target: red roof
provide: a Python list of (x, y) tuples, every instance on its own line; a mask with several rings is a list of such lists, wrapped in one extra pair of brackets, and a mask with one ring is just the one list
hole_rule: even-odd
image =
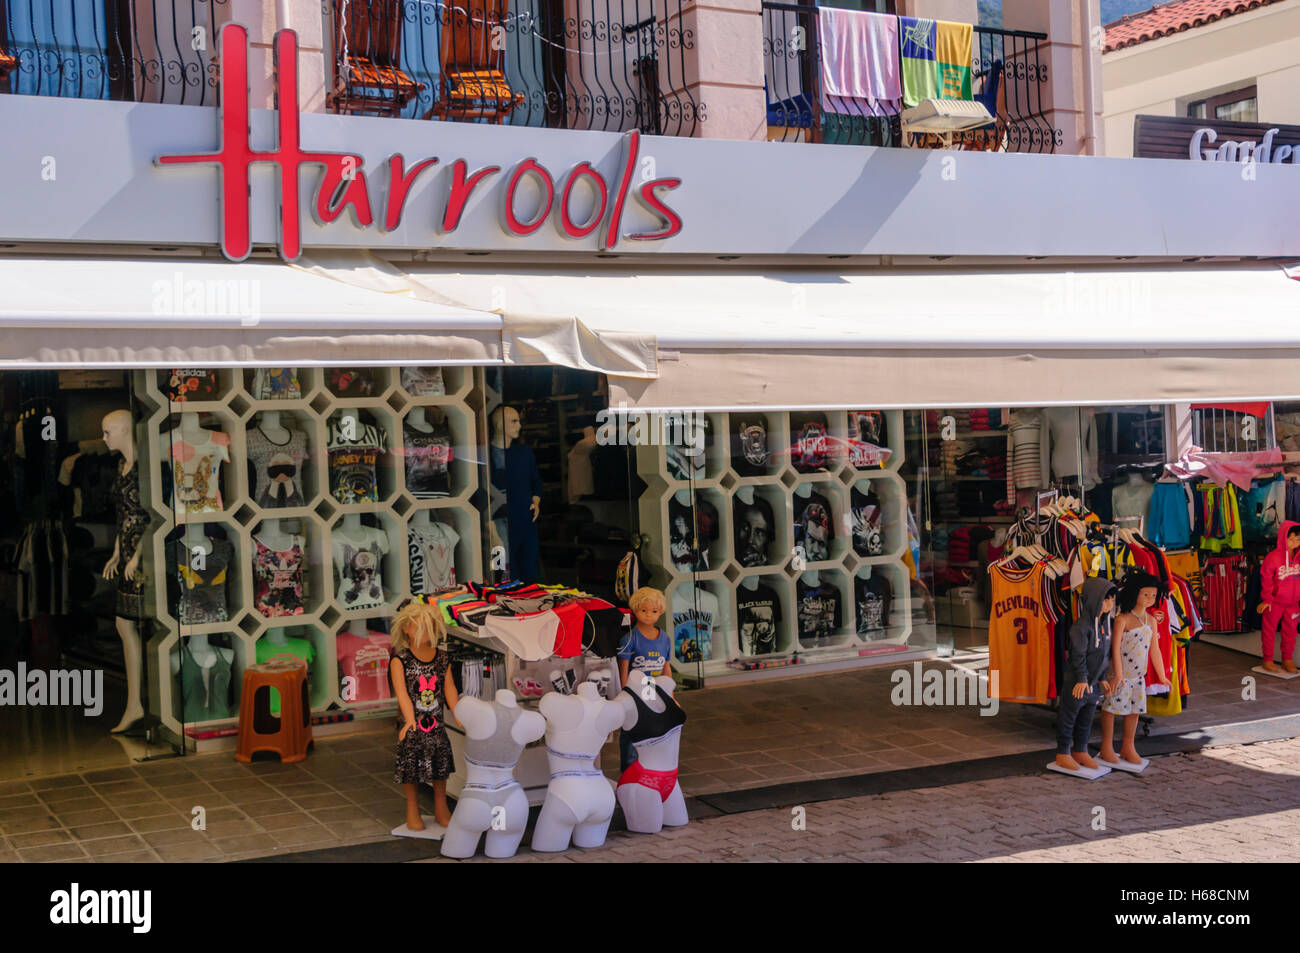
[(1274, 3), (1280, 0), (1174, 0), (1142, 12), (1129, 14), (1107, 25), (1104, 52), (1131, 46), (1205, 25), (1224, 18)]

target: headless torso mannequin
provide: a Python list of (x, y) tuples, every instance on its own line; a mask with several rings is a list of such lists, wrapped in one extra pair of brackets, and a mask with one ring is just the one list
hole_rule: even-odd
[(259, 416), (258, 427), (267, 438), (274, 443), (281, 444), (285, 443), (291, 439), (292, 432), (281, 424), (281, 415), (279, 411), (264, 411)]
[[(672, 700), (676, 683), (668, 677), (648, 678), (639, 670), (629, 677), (627, 686), (617, 699), (625, 713), (623, 731), (635, 731), (642, 720), (658, 723), (639, 726), (653, 734), (632, 744), (638, 758), (619, 780), (616, 793), (629, 830), (640, 833), (657, 833), (665, 826), (684, 826), (689, 820), (683, 793), (677, 779), (681, 726), (685, 716), (678, 710), (673, 713), (655, 686)], [(659, 726), (668, 728), (659, 734)]]
[[(219, 660), (224, 662), (228, 673), (233, 668), (234, 650), (211, 645), (207, 634), (196, 634), (185, 638), (185, 646), (192, 660), (202, 674), (202, 683), (206, 698), (205, 708), (210, 710), (216, 707), (212, 698), (213, 688), (213, 674)], [(171, 652), (171, 670), (174, 678), (180, 676), (183, 662), (181, 652)], [(221, 703), (224, 707), (225, 699), (218, 699)]]
[(527, 823), (529, 810), (527, 796), (514, 777), (514, 768), (525, 745), (540, 738), (546, 731), (546, 720), (538, 713), (520, 709), (512, 690), (499, 690), (492, 702), (462, 696), (455, 715), (466, 731), (466, 780), (441, 846), (442, 856), (466, 858), (474, 855), (481, 834), (486, 834), (484, 849), (486, 856), (494, 858), (510, 857), (516, 853)]
[(104, 579), (117, 579), (117, 610), (115, 626), (122, 643), (127, 682), (126, 710), (112, 733), (124, 732), (145, 715), (141, 700), (142, 648), (138, 624), (144, 612), (143, 580), (140, 571), (142, 541), (149, 524), (149, 513), (141, 506), (132, 417), (128, 410), (118, 410), (106, 415), (102, 422), (103, 439), (110, 450), (120, 453), (122, 457), (113, 487), (117, 528), (112, 557), (101, 572)]
[(604, 842), (615, 805), (614, 787), (596, 765), (600, 750), (609, 734), (623, 723), (626, 713), (620, 704), (602, 699), (597, 688), (592, 682), (579, 683), (575, 695), (545, 694), (538, 706), (547, 723), (546, 738), (551, 778), (531, 842), (532, 849), (545, 852), (563, 851), (572, 843), (583, 848), (598, 847)]
[(294, 538), (285, 532), (281, 526), (281, 520), (264, 520), (260, 525), (255, 537), (266, 547), (275, 552), (284, 552), (292, 548)]
[(1116, 520), (1130, 520), (1124, 528), (1138, 530), (1135, 520), (1138, 516), (1144, 518), (1148, 515), (1150, 503), (1154, 490), (1153, 485), (1145, 480), (1140, 470), (1130, 470), (1124, 483), (1117, 484), (1112, 492), (1112, 507), (1113, 515)]

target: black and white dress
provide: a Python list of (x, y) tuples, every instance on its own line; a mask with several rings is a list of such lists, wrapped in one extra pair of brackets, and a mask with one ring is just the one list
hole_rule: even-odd
[(428, 783), (445, 780), (455, 771), (455, 765), (451, 747), (444, 725), (444, 719), (449, 713), (446, 703), (445, 689), (448, 667), (446, 654), (439, 652), (431, 662), (420, 662), (408, 648), (397, 656), (403, 668), (407, 693), (413, 705), (416, 724), (398, 743), (394, 780), (398, 783)]

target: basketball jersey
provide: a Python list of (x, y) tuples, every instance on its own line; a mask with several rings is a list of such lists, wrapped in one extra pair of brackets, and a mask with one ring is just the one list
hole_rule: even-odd
[[(992, 592), (989, 631), (989, 673), (998, 672), (996, 697), (1003, 701), (1047, 704), (1053, 665), (1053, 644), (1056, 619), (1050, 603), (1044, 596), (1044, 565), (1039, 563), (1024, 571), (990, 565)], [(990, 681), (990, 695), (995, 693)]]

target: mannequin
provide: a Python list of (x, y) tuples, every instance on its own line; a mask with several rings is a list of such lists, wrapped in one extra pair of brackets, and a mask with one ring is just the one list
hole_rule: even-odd
[[(183, 638), (181, 648), (171, 654), (171, 669), (174, 680), (179, 678), (181, 686), (183, 719), (187, 724), (231, 717), (227, 695), (233, 668), (234, 650), (211, 645), (207, 634), (197, 634)], [(193, 675), (194, 696), (198, 695), (199, 685), (203, 694), (202, 698), (191, 696), (187, 674)], [(197, 670), (190, 673), (184, 672), (184, 666), (194, 666)]]
[(736, 596), (737, 622), (741, 653), (745, 655), (771, 654), (777, 651), (776, 627), (781, 618), (781, 607), (780, 598), (774, 590), (762, 583), (758, 576), (743, 577)]
[(1051, 407), (1042, 411), (1044, 423), (1042, 452), (1049, 458), (1051, 475), (1056, 481), (1080, 485), (1086, 490), (1092, 490), (1098, 483), (1098, 451), (1094, 412), (1089, 408)]
[(453, 454), (451, 433), (445, 417), (440, 410), (441, 419), (430, 421), (423, 406), (415, 406), (408, 412), (403, 424), (406, 489), (417, 499), (444, 497), (450, 495), (450, 465)]
[(345, 610), (379, 607), (385, 603), (382, 576), (382, 557), (390, 551), (389, 535), (380, 529), (362, 525), (360, 513), (350, 512), (345, 514), (341, 523), (334, 531), (332, 542), (333, 560), (339, 576), (337, 600)]
[(688, 583), (675, 588), (672, 592), (670, 602), (671, 635), (673, 639), (675, 658), (680, 662), (691, 662), (706, 661), (712, 658), (712, 633), (720, 627), (720, 606), (716, 596), (703, 587), (692, 588)]
[(1150, 502), (1154, 492), (1154, 487), (1144, 479), (1143, 473), (1139, 470), (1128, 470), (1126, 481), (1115, 486), (1111, 500), (1114, 520), (1139, 517), (1146, 518), (1149, 512)]
[(184, 413), (176, 430), (162, 436), (162, 458), (171, 465), (177, 522), (185, 520), (188, 515), (219, 512), (224, 508), (220, 488), (220, 470), (222, 462), (230, 462), (230, 437), (219, 430), (211, 430), (202, 428), (198, 414)]
[(295, 507), (306, 505), (302, 481), (302, 467), (307, 457), (307, 438), (305, 433), (294, 430), (284, 424), (280, 411), (266, 411), (259, 414), (257, 426), (247, 432), (247, 451), (250, 471), (253, 475), (253, 494), (258, 505), (265, 508)]
[(391, 697), (391, 685), (389, 677), (390, 639), (385, 633), (369, 631), (366, 619), (353, 619), (348, 624), (347, 629), (336, 637), (336, 650), (339, 666), (341, 698), (346, 702), (366, 703), (385, 700)]
[(230, 566), (233, 561), (233, 547), (224, 539), (212, 539), (205, 534), (205, 523), (187, 523), (182, 538), (173, 544), (175, 548), (169, 555), (174, 563), (180, 589), (178, 611), (178, 621), (183, 625), (201, 625), (228, 621), (227, 584)]
[(668, 508), (670, 558), (674, 566), (681, 572), (710, 570), (710, 550), (712, 543), (719, 538), (719, 516), (716, 507), (701, 495), (692, 496), (691, 490), (683, 489), (677, 491), (670, 500)]
[[(640, 833), (659, 833), (664, 826), (685, 826), (689, 820), (683, 793), (677, 778), (681, 728), (685, 716), (673, 698), (675, 683), (668, 677), (649, 679), (641, 671), (634, 671), (617, 701), (625, 712), (622, 730), (636, 734), (640, 724), (642, 735), (649, 731), (655, 735), (631, 742), (638, 758), (620, 778), (616, 791), (617, 800), (624, 813), (629, 831)], [(665, 725), (668, 730), (659, 733)]]
[(456, 717), (466, 731), (466, 780), (441, 845), (442, 856), (466, 858), (474, 855), (481, 834), (486, 834), (484, 849), (486, 856), (494, 858), (510, 857), (516, 853), (528, 820), (529, 808), (527, 797), (514, 777), (514, 768), (525, 746), (546, 733), (546, 721), (539, 713), (521, 710), (512, 691), (498, 690), (494, 702), (462, 696), (456, 710)]
[(117, 528), (112, 556), (101, 573), (104, 579), (117, 579), (116, 612), (115, 626), (122, 643), (127, 682), (127, 704), (121, 719), (111, 732), (124, 732), (145, 715), (141, 699), (142, 651), (139, 623), (144, 617), (144, 587), (140, 567), (141, 545), (150, 521), (149, 512), (141, 505), (137, 461), (133, 438), (133, 420), (129, 410), (116, 410), (102, 419), (102, 436), (109, 449), (122, 455), (112, 488)]
[(255, 537), (267, 547), (276, 552), (282, 552), (290, 548), (297, 537), (292, 536), (284, 531), (280, 519), (268, 519), (261, 522)]
[(305, 595), (304, 562), (305, 540), (299, 536), (292, 536), (282, 530), (280, 520), (263, 520), (253, 535), (254, 551), (253, 557), (255, 606), (262, 615), (269, 617), (303, 614)]
[(412, 516), (407, 528), (407, 541), (409, 558), (410, 590), (413, 595), (426, 594), (456, 584), (455, 554), (460, 538), (459, 534), (450, 524), (432, 519), (428, 509), (417, 509)]
[(831, 544), (835, 534), (831, 503), (828, 498), (819, 492), (815, 493), (811, 484), (801, 484), (794, 490), (794, 546), (803, 548), (803, 556), (807, 563), (825, 561), (832, 558)]
[(596, 765), (600, 750), (607, 736), (625, 720), (625, 711), (622, 705), (602, 699), (595, 684), (584, 681), (578, 685), (576, 695), (564, 696), (554, 692), (544, 695), (538, 708), (547, 721), (546, 738), (551, 778), (531, 842), (532, 850), (547, 852), (565, 851), (570, 842), (584, 848), (598, 847), (604, 842), (616, 801), (613, 786)]
[(492, 518), (507, 553), (508, 575), (514, 579), (527, 582), (537, 581), (539, 546), (536, 522), (540, 513), (542, 482), (532, 449), (518, 441), (522, 425), (518, 411), (514, 407), (502, 406), (492, 412), (491, 463), (491, 484), (505, 500), (493, 510)]
[(796, 585), (798, 608), (799, 637), (801, 642), (818, 645), (835, 636), (842, 623), (842, 611), (840, 594), (833, 584), (823, 582), (819, 572), (811, 570), (803, 572)]
[(1050, 483), (1049, 442), (1046, 420), (1042, 411), (1034, 408), (1023, 408), (1015, 411), (1010, 417), (1007, 433), (1007, 458), (1009, 486), (1015, 490), (1016, 501), (1022, 506), (1032, 502), (1033, 492)]
[(598, 444), (595, 426), (585, 426), (583, 430), (583, 436), (568, 452), (568, 475), (567, 498), (570, 503), (577, 503), (581, 497), (595, 494), (594, 477), (591, 461), (591, 453)]

